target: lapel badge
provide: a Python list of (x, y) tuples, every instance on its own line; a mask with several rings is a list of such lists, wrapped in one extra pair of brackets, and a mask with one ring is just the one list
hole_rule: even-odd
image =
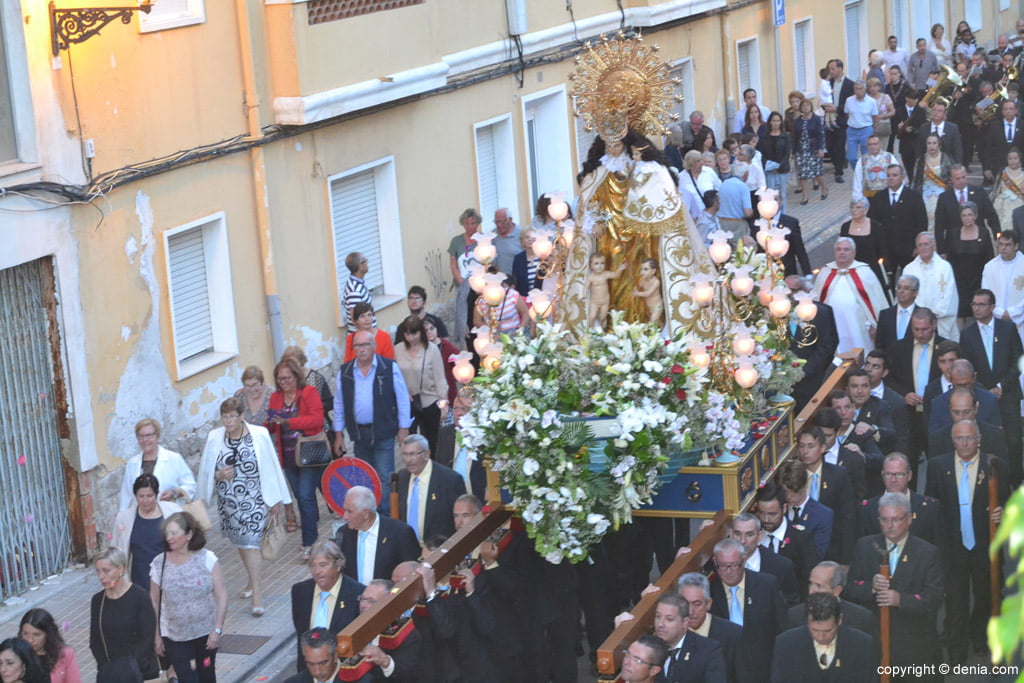
[(687, 651), (685, 654), (684, 659), (684, 661), (689, 661), (691, 652)]
[(431, 500), (436, 500), (436, 495), (437, 494), (433, 493), (431, 495)]
[(747, 605), (752, 605), (752, 601), (751, 597), (747, 596)]
[(339, 609), (343, 609), (345, 608), (345, 604), (344, 601), (339, 601), (337, 605), (338, 610)]
[(828, 484), (826, 480), (825, 482), (822, 483), (822, 487), (823, 489), (827, 489), (828, 488)]
[(382, 545), (386, 543), (387, 541), (387, 537), (383, 537), (381, 541), (381, 543)]
[(917, 514), (915, 511), (912, 515), (912, 519), (915, 520), (917, 520)]
[(979, 469), (977, 479), (977, 485), (981, 485), (984, 481), (985, 477), (985, 472), (981, 471), (979, 467)]
[(837, 657), (834, 661), (834, 664), (836, 668), (840, 667), (841, 666), (841, 662)]
[(905, 553), (902, 559), (903, 564), (908, 562), (908, 557)]

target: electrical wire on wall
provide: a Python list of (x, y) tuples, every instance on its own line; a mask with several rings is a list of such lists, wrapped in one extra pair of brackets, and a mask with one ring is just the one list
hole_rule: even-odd
[(520, 35), (510, 35), (517, 52), (517, 67), (515, 71), (515, 75), (519, 88), (522, 88), (524, 84), (525, 72), (526, 67), (522, 42)]
[(577, 23), (575, 19), (574, 12), (572, 4), (572, 0), (566, 0), (566, 11), (568, 12), (573, 28), (573, 38), (576, 43), (580, 42)]

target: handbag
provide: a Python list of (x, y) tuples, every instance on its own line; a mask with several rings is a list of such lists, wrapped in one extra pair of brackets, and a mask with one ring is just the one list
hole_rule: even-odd
[(200, 499), (196, 499), (182, 505), (182, 511), (189, 513), (204, 532), (210, 531), (213, 527), (205, 502)]
[(281, 515), (271, 515), (267, 523), (261, 542), (261, 552), (263, 559), (270, 561), (277, 560), (287, 537), (287, 532), (284, 525), (280, 519)]
[[(294, 455), (296, 467), (321, 467), (332, 463), (332, 455), (327, 435), (322, 426), (320, 432), (313, 436), (305, 436), (301, 431), (297, 432)], [(301, 399), (296, 398), (297, 407), (301, 410)]]

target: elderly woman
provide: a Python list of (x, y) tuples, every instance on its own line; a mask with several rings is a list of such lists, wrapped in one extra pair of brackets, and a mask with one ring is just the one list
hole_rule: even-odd
[(888, 138), (891, 133), (891, 120), (895, 114), (895, 107), (893, 101), (889, 95), (883, 91), (883, 81), (874, 77), (867, 80), (868, 92), (869, 97), (875, 100), (878, 108), (878, 114), (875, 126), (875, 132), (879, 137), (884, 146), (888, 146)]
[(452, 238), (449, 245), (450, 269), (457, 289), (455, 297), (455, 327), (453, 331), (453, 341), (464, 346), (472, 318), (472, 302), (475, 298), (469, 284), (469, 278), (475, 269), (481, 265), (472, 252), (477, 244), (473, 238), (483, 221), (477, 209), (469, 208), (460, 215), (459, 222), (465, 232)]
[[(375, 335), (376, 353), (393, 360), (394, 356), (394, 349), (390, 336), (382, 330), (378, 329), (374, 326), (374, 308), (369, 304), (360, 302), (353, 307), (352, 316), (355, 321), (356, 331), (362, 330), (370, 332)], [(353, 343), (354, 332), (347, 335), (345, 346), (343, 361), (347, 363), (355, 358)]]
[(21, 620), (19, 635), (30, 647), (39, 659), (43, 669), (49, 676), (50, 683), (83, 683), (74, 650), (66, 645), (53, 617), (47, 610), (35, 607), (24, 614)]
[(667, 141), (663, 151), (667, 165), (679, 171), (683, 169), (683, 157), (682, 152), (683, 144), (683, 133), (682, 126), (678, 123), (673, 123), (668, 128), (669, 132), (667, 137)]
[(243, 387), (233, 395), (243, 401), (244, 409), (243, 417), (249, 424), (263, 424), (268, 420), (267, 413), (272, 389), (265, 383), (263, 371), (257, 366), (251, 365), (244, 370), (242, 376)]
[(156, 678), (160, 675), (160, 669), (154, 649), (156, 626), (156, 617), (153, 605), (147, 592), (130, 581), (128, 576), (127, 555), (116, 547), (109, 547), (97, 555), (94, 565), (103, 590), (92, 596), (90, 614), (90, 649), (98, 665), (98, 680), (102, 682), (105, 667), (118, 665), (118, 659), (129, 657), (136, 661), (143, 676), (146, 680)]
[(151, 561), (162, 552), (163, 540), (160, 530), (163, 520), (173, 514), (181, 511), (181, 507), (172, 501), (158, 500), (159, 483), (157, 478), (150, 474), (143, 474), (138, 477), (133, 485), (135, 504), (118, 514), (115, 521), (112, 544), (129, 557), (131, 582), (147, 591), (149, 586), (149, 569)]
[[(269, 428), (275, 440), (282, 467), (292, 491), (297, 498), (301, 524), (303, 559), (308, 559), (309, 547), (317, 540), (319, 512), (316, 495), (323, 473), (324, 467), (299, 467), (296, 462), (296, 443), (300, 432), (310, 438), (322, 432), (324, 418), (322, 402), (316, 390), (305, 383), (304, 376), (297, 362), (291, 358), (284, 358), (275, 367), (274, 374), (277, 391), (271, 396)], [(276, 499), (274, 505), (278, 501), (288, 502), (288, 495), (284, 494)], [(247, 425), (249, 433), (255, 433), (251, 425)]]
[(396, 346), (396, 359), (413, 403), (412, 413), (414, 421), (410, 431), (421, 434), (428, 440), (431, 452), (435, 451), (438, 431), (443, 411), (440, 402), (444, 401), (447, 409), (448, 384), (445, 375), (445, 365), (437, 346), (429, 342), (422, 320), (416, 316), (410, 316), (403, 321), (404, 340)]
[(721, 186), (721, 181), (715, 171), (703, 165), (703, 153), (697, 150), (689, 150), (683, 158), (684, 171), (679, 175), (678, 188), (679, 192), (685, 206), (692, 219), (696, 221), (704, 209), (703, 195), (709, 190), (713, 189), (718, 190)]
[(180, 497), (190, 501), (196, 492), (196, 482), (193, 474), (182, 456), (159, 445), (161, 427), (159, 422), (151, 418), (146, 418), (138, 422), (135, 426), (136, 437), (142, 451), (128, 460), (125, 466), (120, 494), (119, 510), (125, 510), (131, 505), (134, 499), (132, 487), (139, 475), (145, 473), (155, 475), (162, 485), (160, 500), (173, 500)]
[(977, 223), (978, 209), (974, 202), (966, 201), (960, 208), (960, 230), (947, 234), (946, 243), (948, 254), (948, 260), (952, 266), (959, 299), (958, 318), (973, 319), (971, 304), (974, 293), (981, 287), (983, 270), (986, 263), (993, 258), (993, 238), (986, 227)]
[(47, 683), (49, 679), (38, 657), (24, 640), (17, 638), (9, 638), (0, 642), (0, 682), (5, 683)]
[(263, 615), (261, 572), (262, 566), (261, 543), (269, 516), (280, 513), (282, 505), (291, 503), (291, 497), (268, 430), (262, 426), (249, 424), (242, 419), (239, 400), (231, 397), (221, 404), (220, 413), (223, 426), (212, 430), (208, 435), (202, 458), (199, 486), (201, 499), (208, 500), (211, 493), (216, 492), (222, 532), (237, 549), (247, 573), (248, 583), (238, 596), (242, 599), (252, 598), (252, 615), (258, 617)]
[(880, 285), (885, 282), (879, 259), (884, 255), (883, 237), (881, 225), (875, 220), (866, 216), (870, 204), (867, 199), (862, 198), (851, 201), (850, 206), (851, 219), (841, 225), (840, 236), (852, 238), (855, 244), (857, 260), (867, 263), (878, 279)]
[(166, 550), (152, 562), (151, 570), (150, 599), (159, 619), (158, 632), (153, 641), (158, 654), (167, 656), (173, 666), (180, 683), (216, 683), (215, 658), (219, 646), (227, 611), (227, 594), (222, 570), (216, 555), (204, 547), (206, 542), (203, 532), (192, 516), (185, 512), (179, 512), (165, 520), (162, 531)]
[(799, 105), (800, 117), (794, 122), (793, 142), (792, 146), (796, 154), (796, 163), (801, 192), (805, 195), (800, 205), (806, 205), (809, 200), (810, 185), (809, 181), (814, 180), (821, 189), (821, 199), (826, 199), (828, 195), (824, 182), (822, 161), (825, 150), (825, 139), (822, 119), (814, 114), (813, 101), (804, 98)]
[(521, 232), (519, 241), (524, 250), (514, 255), (512, 273), (515, 280), (515, 285), (518, 292), (525, 297), (534, 289), (540, 289), (543, 285), (543, 279), (537, 276), (540, 268), (540, 260), (534, 253), (532, 248), (535, 238), (535, 228), (529, 227)]

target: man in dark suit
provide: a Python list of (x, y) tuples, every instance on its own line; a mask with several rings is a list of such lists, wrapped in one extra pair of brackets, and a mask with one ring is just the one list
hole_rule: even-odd
[(677, 583), (678, 594), (687, 602), (689, 611), (688, 625), (691, 632), (714, 641), (720, 645), (725, 660), (726, 672), (725, 680), (729, 683), (738, 682), (737, 669), (737, 659), (743, 656), (742, 647), (742, 627), (724, 618), (709, 613), (713, 604), (709, 579), (698, 571), (682, 575)]
[(1006, 439), (1002, 429), (978, 419), (978, 403), (972, 390), (964, 387), (954, 387), (950, 392), (948, 398), (949, 411), (952, 422), (931, 432), (929, 436), (929, 458), (954, 452), (955, 449), (951, 434), (951, 425), (961, 420), (972, 420), (978, 422), (981, 438), (981, 447), (983, 452), (999, 457), (1008, 462)]
[[(869, 373), (862, 368), (855, 368), (847, 374), (847, 393), (852, 404), (853, 412), (852, 421), (853, 431), (843, 443), (851, 441), (862, 445), (861, 449), (869, 463), (873, 461), (868, 453), (872, 444), (876, 445), (879, 452), (883, 455), (893, 451), (896, 438), (895, 427), (890, 410), (885, 405), (882, 399), (873, 395)], [(881, 469), (881, 456), (876, 463), (875, 474)], [(846, 427), (847, 416), (840, 412), (845, 421), (842, 427)], [(870, 483), (867, 490), (872, 490)]]
[(921, 127), (927, 124), (926, 110), (918, 104), (923, 92), (911, 88), (907, 94), (904, 106), (897, 106), (894, 116), (891, 120), (893, 129), (899, 140), (899, 151), (905, 168), (911, 169), (915, 168), (917, 153), (917, 134)]
[(1012, 211), (1012, 220), (1013, 228), (1018, 235), (1024, 235), (1024, 205), (1016, 208)]
[(355, 486), (348, 490), (344, 503), (344, 507), (347, 524), (338, 530), (335, 540), (346, 557), (353, 558), (343, 567), (345, 574), (357, 580), (364, 579), (367, 583), (376, 578), (390, 578), (393, 570), (401, 562), (418, 559), (420, 552), (420, 547), (412, 528), (404, 522), (377, 514), (375, 496), (367, 487)]
[[(912, 514), (911, 533), (916, 536), (932, 544), (936, 543), (937, 526), (939, 513), (939, 505), (937, 500), (918, 494), (912, 487), (912, 472), (907, 458), (903, 453), (895, 452), (886, 456), (880, 477), (885, 487), (883, 493), (898, 493), (910, 498)], [(880, 495), (863, 502), (859, 508), (858, 531), (858, 538), (881, 533), (878, 518)]]
[(400, 453), (406, 468), (399, 473), (398, 486), (399, 516), (416, 532), (418, 539), (425, 540), (438, 535), (448, 538), (455, 530), (452, 512), (455, 501), (466, 492), (465, 481), (451, 469), (431, 460), (428, 440), (421, 435), (415, 433), (403, 440)]
[(774, 576), (745, 570), (743, 558), (743, 547), (736, 539), (726, 538), (716, 544), (713, 553), (716, 575), (711, 583), (712, 613), (741, 626), (743, 630), (743, 655), (737, 663), (737, 673), (740, 680), (755, 683), (768, 680), (775, 636), (782, 630), (785, 616), (785, 605)]
[(1012, 148), (1019, 150), (1024, 149), (1024, 133), (1021, 129), (1016, 102), (1008, 100), (1001, 104), (1001, 118), (990, 122), (986, 137), (984, 176), (987, 182), (991, 182), (995, 180), (1006, 166), (1007, 151)]
[(442, 426), (438, 432), (437, 452), (432, 455), (437, 462), (452, 469), (466, 481), (468, 469), (468, 481), (467, 492), (471, 493), (481, 500), (486, 499), (486, 471), (480, 459), (470, 458), (467, 450), (458, 443), (456, 431), (462, 419), (471, 409), (474, 396), (473, 389), (464, 386), (458, 393), (452, 406), (453, 424)]
[[(952, 387), (969, 389), (973, 393), (977, 404), (977, 414), (980, 420), (997, 427), (1003, 428), (1001, 414), (998, 400), (995, 395), (985, 389), (976, 380), (976, 375), (972, 363), (966, 359), (962, 358), (954, 361), (950, 366), (949, 374)], [(949, 403), (950, 392), (935, 397), (932, 403), (928, 424), (929, 432), (933, 432), (939, 429), (952, 427), (953, 421)]]
[(891, 382), (893, 389), (903, 396), (907, 405), (909, 433), (908, 455), (912, 470), (916, 473), (918, 461), (927, 444), (927, 433), (924, 417), (923, 395), (928, 383), (939, 375), (936, 351), (937, 344), (945, 340), (936, 334), (937, 316), (929, 309), (921, 307), (914, 311), (910, 322), (911, 335), (894, 344), (889, 355), (892, 361)]
[(800, 601), (800, 591), (792, 561), (765, 548), (759, 544), (762, 534), (762, 527), (759, 517), (749, 513), (741, 513), (733, 519), (730, 533), (732, 538), (740, 542), (743, 547), (745, 567), (749, 570), (769, 574), (775, 577), (780, 590), (788, 604), (793, 605)]
[(336, 634), (325, 628), (319, 627), (304, 631), (300, 634), (299, 643), (299, 656), (298, 663), (299, 673), (286, 679), (284, 683), (335, 683), (340, 669), (338, 658), (336, 652)]
[(812, 426), (801, 432), (798, 438), (798, 457), (806, 467), (810, 481), (808, 493), (810, 497), (835, 512), (835, 520), (828, 550), (824, 557), (848, 565), (852, 556), (855, 532), (854, 495), (849, 477), (844, 469), (823, 460), (826, 439), (820, 428)]
[(658, 600), (654, 620), (654, 634), (669, 644), (669, 655), (664, 662), (662, 675), (657, 679), (666, 683), (702, 683), (710, 681), (724, 681), (726, 677), (726, 667), (722, 646), (716, 641), (690, 631), (688, 627), (689, 605), (679, 594), (670, 592), (663, 595)]
[[(902, 494), (886, 493), (879, 501), (879, 520), (882, 534), (864, 537), (858, 540), (847, 586), (844, 593), (848, 599), (871, 609), (886, 606), (890, 608), (892, 653), (891, 664), (895, 666), (938, 665), (942, 658), (935, 626), (937, 613), (943, 599), (943, 582), (938, 548), (909, 533), (912, 520), (910, 501)], [(880, 562), (889, 562), (891, 575), (889, 579), (879, 573)], [(923, 680), (942, 681), (942, 676), (934, 675)], [(908, 677), (901, 680), (922, 680)]]
[[(956, 452), (929, 460), (925, 493), (940, 500), (940, 526), (947, 531), (939, 536), (945, 573), (946, 605), (945, 633), (951, 663), (962, 663), (966, 660), (968, 641), (974, 643), (974, 653), (987, 656), (986, 625), (991, 614), (989, 536), (989, 520), (1000, 522), (1003, 507), (1011, 491), (1006, 464), (1000, 459), (980, 451), (980, 433), (976, 422), (964, 420), (955, 423), (951, 431)], [(989, 479), (996, 477), (998, 483), (997, 506), (990, 507)], [(972, 587), (974, 593), (973, 610), (969, 609)]]
[(843, 183), (843, 173), (847, 164), (846, 155), (847, 114), (845, 110), (846, 99), (854, 95), (854, 82), (844, 75), (844, 62), (840, 59), (832, 59), (827, 64), (829, 79), (833, 95), (833, 104), (823, 105), (827, 111), (836, 113), (836, 128), (826, 131), (826, 146), (834, 168), (836, 183)]
[(828, 550), (833, 532), (835, 515), (833, 511), (808, 495), (810, 480), (806, 466), (797, 458), (788, 458), (776, 470), (776, 483), (784, 489), (788, 508), (787, 515), (790, 523), (804, 527), (811, 534), (818, 552), (819, 560), (824, 558)]
[(986, 225), (991, 235), (996, 236), (1000, 231), (1000, 221), (988, 193), (983, 187), (968, 185), (968, 173), (963, 164), (954, 164), (950, 171), (951, 187), (940, 194), (936, 202), (934, 229), (937, 250), (945, 259), (948, 253), (948, 242), (950, 238), (959, 234), (960, 220), (960, 206), (967, 201), (974, 202), (978, 209), (977, 222), (979, 226)]
[(919, 279), (913, 275), (902, 275), (897, 281), (895, 289), (896, 304), (880, 311), (874, 342), (876, 349), (886, 349), (890, 348), (909, 333), (909, 322), (911, 314), (919, 307), (915, 304), (920, 285)]
[(1010, 467), (1011, 486), (1017, 487), (1024, 478), (1021, 447), (1021, 422), (1020, 413), (1021, 397), (1019, 360), (1024, 354), (1024, 349), (1016, 326), (1012, 321), (993, 317), (996, 301), (993, 291), (981, 288), (974, 295), (971, 303), (974, 320), (962, 329), (960, 342), (964, 358), (970, 361), (975, 368), (977, 381), (998, 398)]
[[(841, 597), (847, 582), (847, 572), (840, 564), (830, 561), (823, 561), (813, 568), (807, 589), (808, 595), (825, 594), (839, 599), (843, 610), (843, 624), (868, 635), (873, 643), (874, 650), (880, 654), (879, 627), (878, 620), (873, 612), (855, 603), (849, 602)], [(797, 628), (805, 623), (806, 615), (802, 604), (788, 608), (786, 629)]]
[[(785, 276), (801, 274), (806, 276), (812, 273), (810, 262), (803, 239), (799, 220), (795, 217), (788, 214), (778, 214), (779, 227), (788, 228), (790, 232), (784, 237), (789, 243), (789, 249), (782, 259)], [(799, 272), (797, 268), (799, 264)]]
[(935, 352), (940, 373), (938, 377), (930, 381), (926, 387), (923, 397), (923, 404), (924, 410), (923, 415), (924, 423), (929, 430), (931, 411), (935, 399), (946, 393), (953, 388), (950, 376), (950, 371), (954, 362), (961, 359), (959, 342), (945, 340), (936, 346)]
[(868, 372), (871, 394), (882, 401), (883, 410), (888, 414), (894, 427), (894, 440), (891, 447), (887, 447), (889, 451), (906, 452), (908, 445), (908, 425), (907, 408), (904, 398), (885, 383), (889, 373), (889, 357), (887, 352), (875, 348), (867, 354), (863, 367)]
[[(291, 590), (292, 619), (296, 636), (300, 636), (313, 628), (321, 627), (337, 633), (359, 615), (358, 599), (365, 587), (353, 579), (343, 575), (347, 559), (334, 541), (321, 541), (312, 546), (309, 566), (312, 577), (292, 585)], [(297, 642), (299, 650), (298, 665), (300, 672), (303, 665), (302, 646)]]
[(785, 491), (772, 480), (757, 490), (755, 510), (762, 526), (760, 545), (770, 551), (791, 560), (801, 596), (806, 595), (808, 580), (812, 569), (818, 562), (818, 552), (812, 535), (802, 524), (789, 522), (786, 515), (788, 509)]
[[(357, 683), (381, 683), (385, 681), (396, 683), (413, 683), (422, 679), (423, 672), (420, 668), (420, 654), (422, 647), (422, 637), (411, 621), (410, 622), (390, 640), (399, 642), (388, 642), (386, 647), (380, 635), (364, 647), (359, 653), (364, 663), (370, 665), (370, 670), (357, 679)], [(375, 579), (365, 588), (359, 598), (359, 609), (361, 614), (387, 599), (394, 585), (391, 581), (383, 579)]]
[(840, 623), (843, 615), (839, 599), (829, 594), (818, 593), (809, 596), (805, 606), (807, 625), (781, 633), (776, 641), (771, 677), (773, 682), (788, 683), (796, 681), (829, 680), (838, 683), (860, 683), (877, 679), (877, 659), (871, 656), (873, 649), (870, 636)]
[[(954, 123), (948, 120), (946, 116), (947, 106), (939, 101), (931, 106), (932, 117), (929, 123), (921, 127), (918, 133), (918, 142), (917, 151), (918, 159), (924, 153), (926, 140), (929, 135), (934, 134), (940, 136), (942, 151), (957, 163), (962, 163), (963, 146), (959, 127)], [(924, 230), (923, 226), (919, 229)]]
[[(795, 324), (791, 325), (790, 349), (797, 357), (805, 360), (804, 375), (792, 389), (797, 411), (801, 410), (810, 400), (823, 383), (827, 375), (831, 370), (839, 340), (832, 308), (823, 302), (814, 301), (817, 311), (814, 318), (807, 322), (814, 328), (804, 326)], [(803, 280), (795, 276), (786, 277), (787, 284), (792, 291), (803, 291)]]
[[(865, 456), (859, 444), (848, 439), (854, 426), (849, 421), (853, 416), (854, 410), (848, 395), (841, 391), (834, 391), (828, 398), (831, 407), (823, 407), (814, 415), (813, 424), (822, 430), (825, 436), (825, 461), (845, 470), (850, 480), (855, 500), (863, 500), (865, 490)], [(865, 448), (871, 448), (872, 457), (882, 458), (876, 444), (865, 444)], [(844, 412), (842, 417), (836, 406), (840, 407)], [(844, 427), (844, 416), (847, 421)]]
[(883, 236), (883, 254), (885, 258), (885, 265), (890, 281), (895, 281), (896, 270), (905, 266), (913, 260), (916, 235), (928, 225), (927, 211), (921, 193), (905, 185), (905, 176), (903, 168), (897, 164), (893, 164), (886, 168), (887, 190), (878, 192), (870, 198), (869, 216), (880, 223)]

